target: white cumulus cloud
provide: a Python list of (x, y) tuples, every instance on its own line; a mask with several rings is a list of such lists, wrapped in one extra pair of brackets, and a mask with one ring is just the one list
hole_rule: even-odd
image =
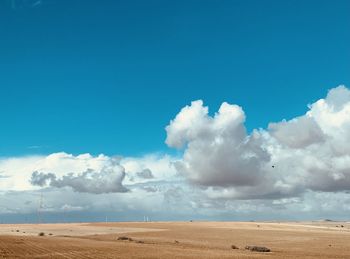
[(306, 113), (289, 121), (283, 121), (276, 123), (270, 123), (267, 129), (253, 130), (252, 134), (247, 134), (244, 124), (245, 120), (245, 114), (240, 106), (223, 103), (217, 113), (213, 116), (208, 115), (208, 107), (204, 106), (201, 100), (192, 102), (190, 106), (184, 107), (170, 123), (166, 128), (167, 134), (166, 142), (170, 147), (184, 148), (184, 155), (176, 164), (178, 171), (187, 178), (190, 182), (207, 188), (208, 195), (215, 198), (262, 199), (270, 199), (301, 195), (307, 190), (331, 192), (350, 190), (350, 91), (344, 85), (330, 90), (325, 99), (321, 99), (310, 105)]

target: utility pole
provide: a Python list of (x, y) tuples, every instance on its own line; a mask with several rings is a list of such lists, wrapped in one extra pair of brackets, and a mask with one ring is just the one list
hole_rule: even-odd
[(41, 213), (43, 208), (43, 194), (41, 190), (39, 203), (38, 214), (38, 224), (42, 223), (42, 217)]

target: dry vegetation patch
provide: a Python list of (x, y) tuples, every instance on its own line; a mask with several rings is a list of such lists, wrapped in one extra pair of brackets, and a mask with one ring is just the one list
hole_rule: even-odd
[(261, 246), (246, 246), (245, 249), (248, 250), (255, 252), (270, 252), (271, 250), (269, 248)]
[(133, 241), (133, 239), (126, 236), (121, 236), (117, 238), (117, 240), (122, 241)]

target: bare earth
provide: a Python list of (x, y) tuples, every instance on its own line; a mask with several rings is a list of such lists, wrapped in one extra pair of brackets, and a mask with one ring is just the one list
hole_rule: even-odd
[[(130, 222), (131, 223), (45, 224), (34, 224), (0, 225), (0, 258), (202, 258), (339, 258), (350, 258), (350, 224), (345, 222), (284, 222), (280, 223), (254, 222), (148, 222), (144, 223)], [(243, 249), (248, 245), (266, 246), (272, 250), (267, 253), (253, 252)], [(121, 236), (131, 237), (131, 241), (116, 240)], [(240, 249), (232, 249), (231, 245), (236, 245)], [(45, 232), (45, 236), (37, 236), (41, 232)]]

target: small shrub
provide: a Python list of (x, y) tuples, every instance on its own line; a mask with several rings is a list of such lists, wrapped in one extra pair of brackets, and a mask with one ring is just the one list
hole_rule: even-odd
[(37, 235), (40, 236), (45, 236), (45, 233), (43, 232), (41, 232)]
[(125, 236), (121, 236), (117, 238), (117, 240), (124, 241), (133, 241), (133, 239)]
[(234, 249), (239, 249), (237, 246), (233, 245), (231, 245), (231, 248)]
[(266, 247), (254, 246), (246, 246), (245, 249), (255, 252), (268, 252), (272, 251), (270, 249)]

